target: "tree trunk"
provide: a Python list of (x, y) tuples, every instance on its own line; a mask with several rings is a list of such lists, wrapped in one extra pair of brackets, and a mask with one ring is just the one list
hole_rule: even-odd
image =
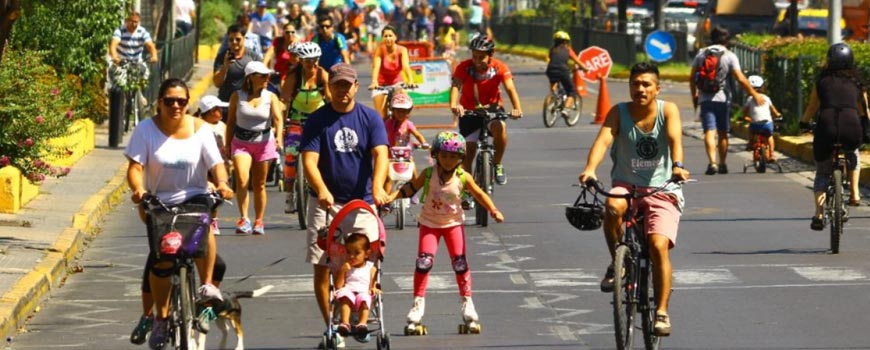
[(20, 17), (21, 11), (21, 5), (20, 0), (0, 0), (0, 62), (2, 62), (2, 56), (6, 46), (8, 37), (11, 33), (13, 23)]

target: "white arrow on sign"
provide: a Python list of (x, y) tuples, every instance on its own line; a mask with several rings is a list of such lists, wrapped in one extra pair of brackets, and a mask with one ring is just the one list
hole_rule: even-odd
[(658, 40), (653, 38), (652, 40), (651, 38), (650, 44), (654, 46), (660, 50), (662, 54), (666, 54), (671, 52), (671, 48), (669, 44), (669, 43), (662, 42)]

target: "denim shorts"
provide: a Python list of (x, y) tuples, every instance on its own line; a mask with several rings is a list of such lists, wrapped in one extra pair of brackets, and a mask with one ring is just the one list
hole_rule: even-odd
[(722, 102), (706, 101), (700, 103), (700, 117), (704, 131), (717, 130), (717, 131), (728, 132), (730, 128), (729, 102)]

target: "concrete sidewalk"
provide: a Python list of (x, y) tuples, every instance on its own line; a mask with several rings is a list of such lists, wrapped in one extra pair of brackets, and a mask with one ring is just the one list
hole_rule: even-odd
[[(13, 336), (18, 328), (22, 327), (31, 313), (38, 312), (40, 303), (51, 295), (52, 291), (62, 286), (67, 276), (81, 270), (75, 263), (78, 255), (99, 234), (99, 223), (103, 214), (119, 203), (133, 207), (126, 195), (126, 172), (127, 162), (122, 153), (130, 134), (129, 132), (118, 149), (108, 148), (108, 127), (105, 123), (96, 127), (96, 147), (72, 167), (70, 174), (63, 178), (46, 180), (40, 188), (40, 194), (16, 214), (0, 214), (0, 304), (0, 335)], [(211, 85), (212, 71), (212, 61), (202, 61), (196, 65), (189, 83), (192, 108)]]

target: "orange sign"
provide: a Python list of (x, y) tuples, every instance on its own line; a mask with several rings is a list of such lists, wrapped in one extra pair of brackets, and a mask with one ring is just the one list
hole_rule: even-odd
[(591, 82), (597, 81), (599, 76), (607, 77), (613, 64), (609, 53), (604, 49), (597, 46), (592, 46), (585, 49), (578, 54), (579, 58), (589, 70), (582, 74), (584, 80)]
[(434, 51), (431, 43), (427, 42), (413, 41), (402, 41), (397, 43), (407, 48), (411, 59), (420, 59), (432, 57), (434, 53)]

